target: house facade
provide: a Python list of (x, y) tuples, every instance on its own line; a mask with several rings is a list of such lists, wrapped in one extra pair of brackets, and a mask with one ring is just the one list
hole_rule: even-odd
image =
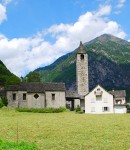
[(8, 101), (8, 107), (16, 107), (33, 108), (45, 108), (52, 107), (54, 108), (65, 107), (66, 103), (65, 96), (65, 84), (63, 83), (21, 83), (17, 85), (12, 85), (7, 88), (7, 93), (6, 93)]
[(109, 93), (103, 88), (99, 85), (97, 86), (89, 93), (85, 96), (85, 113), (94, 113), (99, 114), (114, 113), (113, 102), (113, 95)]
[(85, 96), (85, 113), (103, 114), (114, 113), (125, 113), (127, 112), (126, 105), (125, 97), (126, 93), (125, 95), (125, 90), (114, 91), (110, 91), (108, 92), (103, 88), (99, 85), (97, 85), (90, 93)]
[(126, 98), (125, 100), (126, 96), (126, 91), (124, 90), (117, 90), (119, 91), (115, 90), (117, 91), (113, 90), (108, 92), (111, 93), (113, 95), (114, 107), (114, 113), (126, 113), (127, 112), (126, 103)]

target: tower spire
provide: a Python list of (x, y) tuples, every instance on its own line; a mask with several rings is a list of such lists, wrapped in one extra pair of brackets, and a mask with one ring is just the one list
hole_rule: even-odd
[(86, 53), (84, 48), (84, 44), (83, 46), (82, 41), (80, 41), (80, 46), (79, 44), (78, 52), (76, 53), (81, 54), (85, 54)]

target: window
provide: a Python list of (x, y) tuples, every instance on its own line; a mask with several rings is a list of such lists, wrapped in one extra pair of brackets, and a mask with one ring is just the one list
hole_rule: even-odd
[(91, 100), (91, 103), (95, 103), (95, 99), (93, 97)]
[(116, 104), (121, 104), (122, 102), (122, 100), (118, 99), (116, 100), (115, 101)]
[(80, 56), (81, 60), (84, 60), (84, 55), (82, 53)]
[(103, 112), (108, 112), (109, 111), (109, 107), (103, 107)]
[(91, 112), (95, 112), (95, 107), (91, 107)]
[(23, 100), (26, 100), (26, 93), (23, 93)]
[(107, 103), (108, 102), (106, 97), (105, 99), (104, 97), (104, 103)]
[(13, 100), (16, 100), (16, 93), (13, 93), (12, 97), (13, 95)]
[(40, 96), (37, 94), (35, 94), (34, 97), (36, 99)]
[(97, 101), (101, 101), (102, 100), (102, 96), (100, 95), (96, 95), (96, 99)]
[(52, 94), (52, 100), (55, 100), (55, 94)]

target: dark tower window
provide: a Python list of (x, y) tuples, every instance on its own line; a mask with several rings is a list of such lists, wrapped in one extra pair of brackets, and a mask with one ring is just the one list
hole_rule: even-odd
[(80, 56), (81, 60), (84, 60), (84, 55), (82, 53)]

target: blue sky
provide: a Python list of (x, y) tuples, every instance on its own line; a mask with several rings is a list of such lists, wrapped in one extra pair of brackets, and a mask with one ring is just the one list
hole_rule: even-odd
[(72, 51), (79, 46), (79, 41), (87, 42), (105, 33), (112, 34), (118, 37), (130, 41), (130, 23), (129, 19), (130, 9), (130, 0), (65, 0), (4, 0), (0, 0), (0, 60), (2, 60), (10, 71), (19, 76), (25, 76), (28, 72), (33, 70), (39, 67), (48, 65), (55, 61), (59, 57), (67, 53)]

